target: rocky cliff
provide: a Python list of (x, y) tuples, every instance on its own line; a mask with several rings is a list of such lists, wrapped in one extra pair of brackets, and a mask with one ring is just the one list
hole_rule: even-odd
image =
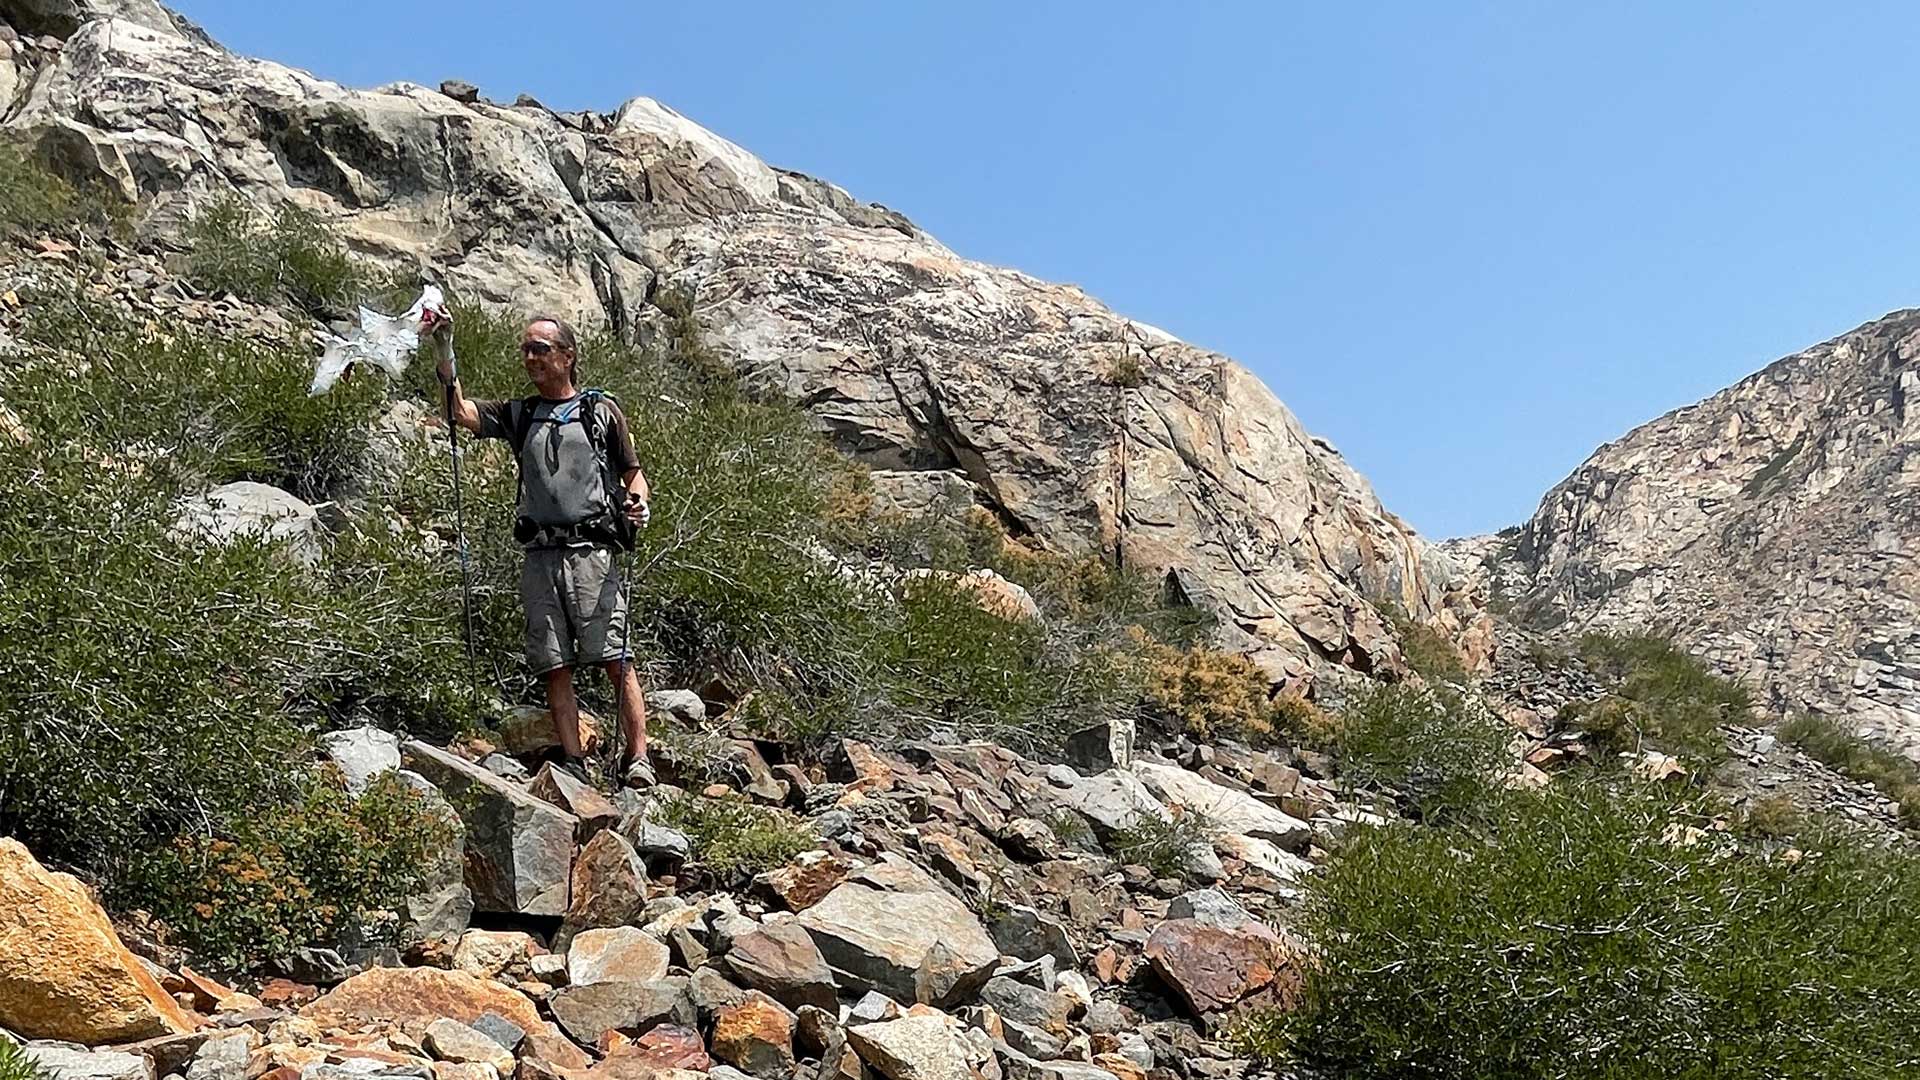
[(1781, 360), (1716, 395), (1652, 421), (1600, 449), (1545, 497), (1527, 525), (1503, 538), (1461, 544), (1488, 556), (1497, 584), (1521, 618), (1540, 626), (1670, 629), (1689, 647), (1761, 690), (1774, 710), (1807, 709), (1842, 717), (1920, 754), (1920, 567), (1919, 424), (1909, 397), (1920, 380), (1920, 311), (1901, 311)]
[(1241, 365), (1113, 312), (1080, 290), (961, 258), (892, 210), (859, 202), (834, 185), (776, 168), (645, 97), (609, 113), (556, 113), (527, 98), (499, 106), (456, 84), (351, 90), (276, 64), (236, 56), (147, 0), (4, 0), (0, 6), (0, 117), (66, 168), (102, 177), (138, 204), (141, 230), (165, 238), (205, 202), (234, 192), (265, 206), (289, 200), (324, 214), (362, 255), (431, 272), (475, 303), (566, 312), (633, 337), (651, 332), (666, 296), (684, 297), (711, 342), (747, 375), (802, 401), (843, 447), (872, 465), (889, 492), (940, 491), (955, 477), (1014, 530), (1058, 551), (1102, 551), (1165, 576), (1183, 595), (1220, 615), (1225, 639), (1255, 656), (1277, 681), (1305, 680), (1326, 663), (1368, 670), (1396, 668), (1399, 652), (1375, 605), (1395, 605), (1455, 636), (1476, 663), (1484, 660), (1488, 624), (1450, 563), (1383, 507), (1363, 478)]

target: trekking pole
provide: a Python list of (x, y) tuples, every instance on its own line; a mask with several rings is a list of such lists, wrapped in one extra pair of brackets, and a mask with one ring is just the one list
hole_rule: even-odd
[(462, 602), (464, 639), (471, 698), (476, 715), (480, 711), (481, 697), (477, 673), (472, 590), (472, 572), (469, 549), (464, 527), (463, 486), (461, 467), (461, 452), (458, 439), (459, 426), (455, 420), (455, 388), (458, 383), (457, 364), (450, 338), (435, 335), (435, 351), (442, 355), (448, 366), (449, 379), (444, 389), (444, 416), (448, 431), (453, 501), (455, 517), (457, 550), (462, 580)]

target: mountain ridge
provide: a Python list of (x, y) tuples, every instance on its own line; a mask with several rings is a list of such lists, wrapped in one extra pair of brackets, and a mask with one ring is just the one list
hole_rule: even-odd
[(1920, 642), (1920, 581), (1911, 547), (1920, 530), (1913, 449), (1920, 427), (1908, 408), (1908, 396), (1920, 381), (1912, 363), (1920, 348), (1920, 309), (1900, 309), (1771, 363), (1719, 392), (1655, 418), (1601, 447), (1544, 497), (1528, 522), (1503, 536), (1448, 542), (1457, 558), (1481, 557), (1490, 587), (1527, 623), (1558, 630), (1641, 628), (1670, 630), (1683, 644), (1758, 689), (1774, 712), (1810, 711), (1840, 718), (1913, 753), (1920, 752), (1920, 682), (1900, 657)]

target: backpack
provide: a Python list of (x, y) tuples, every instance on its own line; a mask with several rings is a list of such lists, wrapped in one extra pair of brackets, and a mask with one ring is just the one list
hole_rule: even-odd
[[(638, 530), (623, 511), (628, 493), (614, 469), (609, 446), (611, 428), (604, 424), (600, 403), (603, 398), (617, 402), (615, 395), (596, 387), (582, 390), (578, 416), (596, 456), (605, 494), (605, 511), (568, 528), (544, 525), (522, 515), (515, 522), (514, 537), (524, 545), (543, 546), (579, 540), (606, 543), (622, 553), (634, 550)], [(519, 459), (536, 423), (534, 412), (543, 399), (536, 394), (516, 402), (510, 417), (509, 442), (519, 467), (516, 501), (524, 500), (525, 464)]]

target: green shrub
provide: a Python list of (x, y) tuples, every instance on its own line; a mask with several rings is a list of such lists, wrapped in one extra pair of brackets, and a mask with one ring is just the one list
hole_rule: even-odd
[(0, 1036), (0, 1080), (48, 1080), (48, 1073), (21, 1048), (4, 1036)]
[(1799, 747), (1810, 756), (1856, 780), (1873, 785), (1889, 798), (1898, 802), (1901, 823), (1905, 828), (1920, 829), (1920, 766), (1903, 756), (1853, 733), (1831, 718), (1803, 712), (1791, 717), (1778, 728), (1781, 738)]
[(1483, 801), (1515, 764), (1509, 748), (1512, 730), (1476, 699), (1437, 684), (1427, 687), (1371, 682), (1358, 687), (1342, 705), (1329, 749), (1336, 759), (1342, 783), (1352, 788), (1383, 789), (1395, 793), (1410, 812), (1429, 817), (1465, 810)]
[(1117, 832), (1109, 839), (1108, 848), (1123, 863), (1145, 866), (1158, 878), (1185, 879), (1196, 859), (1211, 849), (1212, 837), (1218, 830), (1217, 826), (1203, 815), (1180, 808), (1167, 819), (1145, 814), (1141, 815), (1128, 827)]
[(1402, 657), (1407, 667), (1428, 681), (1459, 684), (1468, 681), (1469, 674), (1457, 649), (1441, 632), (1415, 619), (1395, 603), (1376, 606), (1393, 630), (1401, 646)]
[(1265, 1016), (1257, 1044), (1268, 1054), (1296, 1059), (1331, 1075), (1415, 1080), (1425, 1077), (1888, 1077), (1911, 1075), (1920, 1004), (1913, 980), (1920, 928), (1907, 911), (1920, 886), (1920, 860), (1906, 847), (1883, 847), (1842, 831), (1806, 837), (1801, 859), (1744, 847), (1735, 837), (1679, 828), (1708, 822), (1714, 809), (1653, 788), (1558, 784), (1547, 791), (1511, 794), (1465, 829), (1394, 825), (1356, 833), (1313, 882), (1297, 927), (1319, 946), (1301, 1011), (1289, 1017)]
[(1697, 659), (1682, 651), (1666, 638), (1650, 634), (1622, 635), (1592, 633), (1581, 637), (1577, 654), (1592, 671), (1616, 683), (1615, 695), (1640, 706), (1638, 714), (1645, 722), (1644, 734), (1657, 742), (1663, 750), (1706, 762), (1725, 757), (1726, 744), (1717, 727), (1722, 723), (1745, 721), (1752, 704), (1750, 692), (1735, 682), (1712, 673)]
[(799, 854), (816, 846), (813, 836), (797, 821), (784, 811), (761, 807), (737, 796), (718, 798), (688, 795), (671, 799), (658, 810), (656, 822), (687, 834), (696, 860), (721, 876), (748, 876), (785, 865)]
[(335, 775), (316, 773), (296, 801), (234, 825), (231, 837), (188, 836), (145, 859), (132, 876), (134, 893), (205, 961), (233, 970), (287, 955), (300, 946), (334, 944), (346, 935), (363, 942), (389, 939), (407, 897), (420, 885), (420, 870), (433, 852), (451, 840), (448, 829), (421, 796), (392, 774), (376, 778), (357, 800), (350, 798)]
[(310, 500), (326, 499), (364, 470), (369, 424), (381, 401), (373, 380), (361, 380), (316, 398), (306, 394), (314, 360), (303, 345), (218, 335), (196, 326), (139, 324), (123, 311), (51, 289), (31, 296), (33, 316), (22, 334), (30, 359), (5, 375), (4, 395), (31, 429), (66, 432), (80, 446), (159, 474), (155, 479), (181, 488), (249, 479), (282, 487)]
[(316, 213), (288, 202), (264, 213), (237, 195), (203, 208), (188, 225), (187, 275), (199, 289), (214, 293), (228, 293), (263, 303), (288, 303), (312, 315), (340, 311), (369, 292), (369, 279)]
[(70, 233), (80, 229), (119, 231), (125, 226), (125, 205), (96, 186), (75, 187), (13, 145), (0, 142), (0, 236), (53, 232)]

